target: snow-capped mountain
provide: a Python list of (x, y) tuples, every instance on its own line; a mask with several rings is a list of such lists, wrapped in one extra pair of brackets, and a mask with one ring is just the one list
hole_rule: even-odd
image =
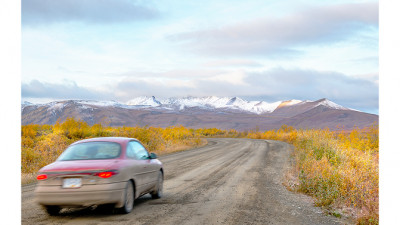
[(275, 129), (284, 124), (302, 128), (326, 128), (337, 129), (338, 125), (350, 128), (357, 126), (361, 128), (379, 122), (378, 116), (353, 110), (339, 105), (327, 99), (322, 99), (314, 101), (307, 100), (303, 101), (299, 100), (276, 101), (271, 103), (264, 101), (247, 101), (238, 97), (191, 97), (160, 99), (153, 96), (149, 97), (143, 96), (132, 99), (126, 103), (122, 103), (114, 101), (74, 100), (56, 101), (44, 104), (35, 104), (28, 102), (21, 102), (22, 124), (53, 124), (57, 121), (63, 121), (69, 117), (84, 120), (90, 124), (103, 123), (113, 126), (129, 126), (144, 125), (164, 127), (178, 125), (197, 128), (202, 127), (214, 127), (222, 129), (234, 129), (243, 130), (258, 127), (262, 129)]
[(331, 108), (336, 109), (340, 109), (345, 110), (349, 108), (346, 108), (331, 101), (327, 99), (322, 99), (317, 105), (317, 106), (321, 105)]
[(218, 97), (214, 96), (204, 97), (188, 97), (178, 98), (158, 99), (154, 96), (149, 97), (147, 96), (141, 96), (129, 100), (126, 104), (115, 101), (76, 100), (60, 101), (56, 101), (44, 104), (35, 104), (28, 102), (21, 103), (22, 109), (27, 106), (47, 106), (49, 111), (59, 111), (69, 104), (77, 104), (81, 109), (85, 109), (93, 107), (112, 107), (130, 109), (160, 109), (176, 111), (181, 111), (186, 109), (197, 108), (205, 110), (224, 110), (241, 111), (241, 112), (258, 114), (273, 113), (276, 109), (298, 105), (307, 104), (312, 107), (316, 107), (320, 105), (335, 109), (348, 109), (327, 99), (323, 99), (316, 101), (310, 101), (308, 100), (304, 101), (298, 100), (278, 101), (270, 103), (265, 101), (247, 101), (237, 97)]
[(244, 112), (260, 114), (273, 112), (281, 103), (281, 101), (270, 103), (263, 101), (247, 101), (242, 99), (238, 97), (218, 97), (214, 96), (204, 97), (187, 97), (179, 98), (157, 99), (154, 96), (150, 97), (142, 96), (133, 99), (127, 102), (127, 105), (133, 106), (152, 107), (162, 107), (168, 109), (175, 109), (182, 110), (195, 107), (212, 110), (215, 109), (227, 109), (244, 111)]
[(142, 96), (132, 99), (125, 104), (129, 105), (140, 106), (145, 106), (156, 107), (161, 105), (162, 103), (157, 100), (154, 96), (150, 97), (145, 96)]

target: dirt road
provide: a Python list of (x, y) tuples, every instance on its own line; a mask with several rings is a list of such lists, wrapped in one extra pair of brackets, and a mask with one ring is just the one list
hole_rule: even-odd
[(204, 147), (160, 157), (165, 169), (164, 195), (162, 199), (153, 200), (148, 194), (136, 200), (133, 212), (126, 215), (108, 213), (95, 208), (67, 210), (63, 211), (60, 216), (50, 217), (34, 202), (33, 195), (34, 185), (22, 187), (22, 224), (87, 224), (92, 225), (115, 224), (253, 224), (341, 224), (340, 220), (332, 216), (325, 215), (320, 209), (313, 206), (309, 198), (303, 195), (290, 192), (282, 185), (284, 173), (289, 165), (290, 146), (286, 143), (275, 141), (240, 139), (208, 139), (209, 144)]

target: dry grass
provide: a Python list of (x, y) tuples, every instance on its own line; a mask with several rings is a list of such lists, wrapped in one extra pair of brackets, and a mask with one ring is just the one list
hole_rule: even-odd
[(363, 130), (355, 129), (350, 132), (334, 132), (327, 130), (296, 130), (290, 127), (284, 126), (277, 131), (257, 132), (249, 132), (248, 137), (253, 138), (281, 140), (291, 143), (295, 146), (293, 157), (294, 162), (293, 167), (286, 177), (285, 185), (289, 190), (302, 192), (315, 197), (315, 205), (331, 209), (330, 213), (340, 216), (339, 212), (355, 217), (358, 224), (378, 224), (379, 218), (379, 131), (377, 127), (371, 127)]
[(21, 185), (25, 185), (36, 182), (36, 175), (38, 174), (34, 173), (22, 173), (21, 176)]

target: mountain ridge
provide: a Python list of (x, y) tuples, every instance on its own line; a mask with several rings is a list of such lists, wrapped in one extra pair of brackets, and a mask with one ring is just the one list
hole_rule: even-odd
[(83, 120), (91, 124), (100, 123), (115, 126), (146, 126), (144, 125), (163, 127), (181, 125), (194, 128), (209, 127), (214, 127), (222, 129), (230, 129), (245, 130), (257, 127), (261, 129), (276, 129), (284, 124), (293, 126), (297, 128), (326, 128), (335, 129), (339, 126), (350, 129), (356, 126), (361, 128), (379, 123), (379, 116), (362, 112), (341, 106), (325, 98), (314, 101), (306, 100), (289, 100), (270, 103), (263, 101), (247, 101), (238, 97), (218, 97), (214, 96), (159, 99), (153, 96), (142, 96), (129, 100), (126, 104), (114, 101), (74, 100), (57, 101), (41, 104), (35, 104), (28, 102), (21, 102), (21, 124), (53, 124), (57, 121), (64, 121), (68, 116)]

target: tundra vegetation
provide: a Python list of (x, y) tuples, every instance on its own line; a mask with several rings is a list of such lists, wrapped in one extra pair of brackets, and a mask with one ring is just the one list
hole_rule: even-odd
[(294, 148), (293, 153), (293, 167), (288, 173), (284, 183), (289, 190), (305, 193), (314, 197), (316, 205), (324, 207), (334, 216), (340, 216), (343, 214), (351, 215), (357, 219), (357, 224), (378, 224), (379, 220), (379, 130), (377, 126), (373, 126), (363, 129), (356, 128), (351, 131), (331, 131), (328, 129), (318, 129), (298, 130), (284, 125), (279, 130), (265, 131), (267, 132), (251, 131), (246, 136), (250, 138), (280, 140), (293, 144)]
[(164, 128), (154, 127), (113, 127), (97, 124), (90, 126), (86, 122), (70, 118), (62, 123), (58, 122), (54, 125), (22, 125), (21, 130), (21, 160), (22, 184), (33, 182), (38, 169), (54, 161), (68, 145), (76, 141), (87, 138), (112, 136), (131, 137), (139, 139), (150, 151), (161, 155), (182, 150), (206, 144), (204, 137), (220, 137), (266, 139), (284, 141), (293, 145), (292, 162), (292, 168), (288, 172), (284, 183), (288, 190), (305, 193), (315, 198), (315, 205), (326, 208), (328, 212), (335, 216), (350, 215), (357, 219), (357, 224), (378, 224), (379, 211), (379, 130), (377, 126), (360, 129), (333, 131), (326, 129), (311, 129), (303, 130), (284, 125), (280, 129), (267, 131), (253, 130), (241, 132), (234, 130), (222, 130), (215, 128), (207, 128), (195, 129), (178, 126)]

